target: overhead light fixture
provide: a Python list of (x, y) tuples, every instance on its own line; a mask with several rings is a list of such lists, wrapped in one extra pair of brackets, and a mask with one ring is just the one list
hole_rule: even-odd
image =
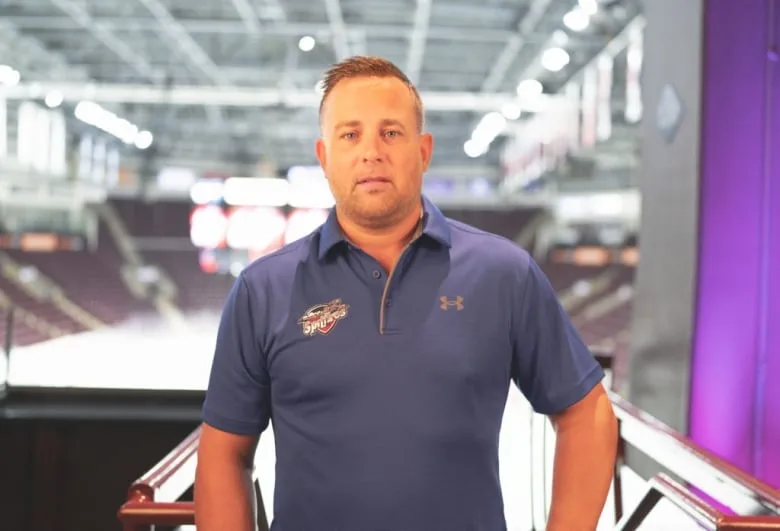
[(20, 72), (9, 65), (0, 64), (0, 85), (15, 86), (20, 82), (21, 76)]
[(503, 106), (501, 111), (504, 117), (508, 120), (516, 120), (520, 117), (522, 112), (521, 108), (518, 104), (514, 103), (508, 103)]
[(471, 158), (476, 158), (484, 154), (486, 150), (486, 146), (481, 145), (473, 139), (470, 139), (464, 143), (464, 151), (467, 156)]
[(581, 8), (575, 8), (564, 15), (563, 22), (569, 29), (576, 32), (580, 32), (586, 29), (589, 24), (589, 15)]
[(50, 108), (55, 108), (62, 104), (64, 98), (61, 92), (55, 90), (48, 93), (45, 98), (45, 104)]
[(90, 101), (80, 101), (73, 112), (76, 118), (105, 132), (114, 136), (127, 144), (133, 144), (139, 149), (147, 149), (151, 144), (153, 140), (152, 134), (148, 131), (141, 131), (138, 127), (127, 120), (119, 117), (115, 114), (105, 109), (98, 104)]
[(316, 42), (314, 38), (310, 36), (303, 36), (299, 41), (298, 46), (301, 51), (308, 52), (314, 49)]
[(553, 72), (557, 72), (563, 69), (570, 61), (570, 56), (563, 48), (555, 47), (546, 50), (542, 55), (541, 60), (542, 66), (546, 69)]
[(138, 133), (134, 141), (134, 145), (139, 149), (143, 150), (148, 149), (151, 145), (153, 141), (153, 136), (151, 132), (144, 130)]
[(541, 95), (543, 91), (543, 87), (542, 83), (535, 79), (528, 79), (520, 82), (516, 88), (516, 92), (520, 100), (531, 99), (535, 98)]
[(596, 14), (598, 10), (598, 4), (597, 0), (578, 0), (579, 7), (589, 16)]

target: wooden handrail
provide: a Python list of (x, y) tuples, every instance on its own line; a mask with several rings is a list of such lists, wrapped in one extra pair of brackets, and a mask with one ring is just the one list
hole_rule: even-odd
[(661, 499), (666, 499), (701, 527), (713, 531), (775, 531), (780, 530), (780, 519), (776, 516), (750, 516), (726, 515), (692, 492), (663, 473), (650, 480), (646, 493), (634, 509), (617, 523), (615, 531), (636, 531), (641, 525)]
[(153, 525), (175, 526), (194, 525), (194, 502), (172, 502), (166, 503), (162, 502), (128, 501), (120, 508), (119, 519), (124, 525), (126, 529), (143, 529)]
[(620, 423), (622, 439), (688, 483), (694, 485), (740, 514), (749, 515), (780, 514), (780, 491), (753, 477), (698, 445), (649, 414), (641, 410), (612, 391), (608, 391), (616, 415)]
[(644, 496), (631, 512), (617, 522), (615, 531), (635, 531), (644, 521), (662, 498), (667, 499), (698, 524), (704, 528), (713, 531), (717, 531), (719, 523), (723, 519), (723, 514), (664, 474), (659, 474), (648, 482), (648, 486)]
[(194, 525), (194, 506), (192, 502), (178, 502), (179, 497), (193, 484), (200, 433), (200, 426), (189, 435), (161, 460), (131, 485), (128, 491), (127, 500), (120, 508), (117, 516), (126, 531), (137, 531), (150, 530), (152, 525)]
[(197, 451), (200, 434), (200, 427), (198, 427), (158, 463), (137, 480), (130, 488), (130, 496), (137, 494), (150, 500), (173, 501), (179, 498), (192, 484), (197, 457)]
[[(130, 486), (126, 502), (120, 508), (117, 516), (126, 531), (150, 531), (154, 525), (177, 526), (194, 524), (194, 502), (177, 500), (193, 485), (197, 460), (197, 453), (201, 430), (199, 426), (161, 460)], [(257, 531), (268, 531), (268, 524), (256, 471), (252, 472), (258, 511), (257, 518)]]

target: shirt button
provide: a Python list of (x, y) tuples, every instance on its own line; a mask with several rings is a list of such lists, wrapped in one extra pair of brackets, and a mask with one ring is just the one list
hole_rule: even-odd
[(376, 270), (374, 270), (373, 273), (373, 277), (376, 279), (380, 279), (382, 275), (380, 271)]
[(391, 305), (391, 299), (389, 298), (388, 297), (385, 301), (385, 307), (390, 307)]

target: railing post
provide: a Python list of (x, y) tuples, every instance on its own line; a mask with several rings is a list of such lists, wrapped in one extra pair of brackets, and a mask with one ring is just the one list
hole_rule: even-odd
[(623, 516), (623, 501), (622, 478), (622, 468), (625, 462), (625, 443), (622, 437), (622, 422), (618, 419), (617, 426), (618, 436), (616, 457), (614, 469), (613, 493), (615, 517), (615, 522), (619, 522)]
[(8, 386), (7, 382), (8, 376), (8, 372), (10, 365), (10, 361), (11, 351), (13, 347), (13, 341), (15, 314), (14, 306), (12, 305), (7, 309), (6, 320), (6, 333), (3, 344), (3, 352), (1, 357), (0, 355), (0, 362), (4, 365), (1, 370), (5, 374), (5, 378), (0, 383), (0, 400), (4, 399), (8, 392)]
[(256, 505), (256, 509), (257, 531), (269, 531), (269, 526), (265, 509), (261, 490), (259, 480), (258, 478), (254, 478), (253, 483), (255, 493)]
[(661, 492), (652, 484), (651, 484), (640, 502), (630, 514), (626, 515), (625, 519), (621, 518), (616, 524), (615, 531), (636, 531), (642, 523), (647, 517), (663, 496)]

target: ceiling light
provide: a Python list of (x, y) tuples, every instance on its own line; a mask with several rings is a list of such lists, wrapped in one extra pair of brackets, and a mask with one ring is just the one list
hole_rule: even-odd
[(578, 0), (578, 3), (581, 9), (588, 15), (594, 15), (598, 10), (598, 2), (595, 0)]
[(520, 117), (521, 113), (521, 108), (518, 104), (514, 103), (508, 103), (503, 106), (501, 111), (504, 117), (508, 120), (516, 120)]
[(139, 149), (144, 150), (150, 147), (153, 141), (153, 136), (151, 132), (145, 130), (139, 132), (136, 137), (134, 142), (135, 146)]
[(570, 30), (578, 32), (585, 30), (589, 24), (589, 16), (582, 8), (575, 8), (567, 13), (563, 18), (563, 22)]
[(45, 104), (50, 108), (55, 108), (62, 104), (63, 100), (63, 96), (61, 92), (55, 90), (48, 93), (45, 98)]
[(543, 91), (542, 83), (534, 79), (528, 79), (520, 82), (517, 87), (516, 92), (518, 96), (521, 100), (535, 98), (541, 95)]
[(568, 52), (561, 48), (555, 47), (549, 49), (544, 52), (541, 59), (541, 63), (544, 68), (553, 72), (557, 72), (564, 68), (569, 63), (570, 59)]
[(315, 46), (316, 42), (314, 38), (310, 36), (303, 36), (299, 41), (298, 47), (301, 51), (308, 52), (312, 50)]
[(464, 151), (467, 156), (471, 158), (476, 158), (480, 156), (485, 153), (485, 148), (473, 139), (467, 140), (464, 145)]
[(14, 86), (18, 84), (21, 77), (19, 72), (15, 69), (8, 65), (4, 65), (0, 64), (0, 85)]

